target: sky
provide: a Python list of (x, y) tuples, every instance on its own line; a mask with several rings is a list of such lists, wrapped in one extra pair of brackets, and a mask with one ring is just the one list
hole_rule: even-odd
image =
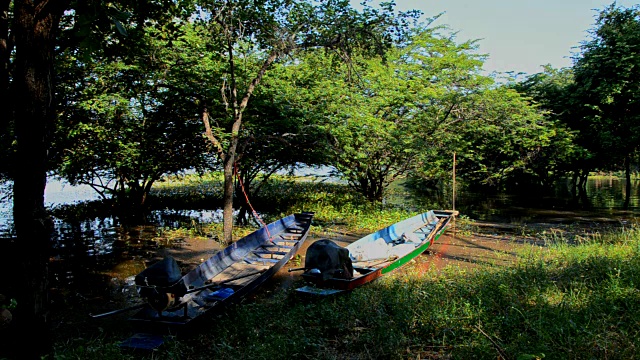
[[(581, 42), (589, 39), (588, 30), (593, 29), (598, 11), (613, 3), (613, 1), (595, 0), (395, 0), (398, 10), (419, 9), (428, 17), (444, 13), (435, 24), (448, 26), (457, 33), (456, 42), (479, 39), (479, 53), (488, 54), (489, 58), (485, 61), (484, 70), (489, 73), (496, 71), (503, 73), (511, 71), (517, 73), (534, 74), (542, 71), (542, 65), (549, 64), (556, 68), (572, 66), (571, 56), (576, 53)], [(639, 1), (617, 0), (616, 5), (629, 8), (637, 5)]]

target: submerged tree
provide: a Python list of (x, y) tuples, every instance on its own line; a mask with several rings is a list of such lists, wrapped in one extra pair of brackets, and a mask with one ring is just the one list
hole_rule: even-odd
[(576, 125), (580, 123), (580, 119), (576, 117), (573, 100), (574, 92), (574, 73), (572, 68), (555, 69), (549, 65), (545, 65), (542, 72), (529, 76), (523, 81), (514, 84), (513, 88), (528, 98), (540, 108), (547, 121), (551, 122), (558, 134), (550, 146), (540, 153), (539, 159), (531, 168), (537, 179), (546, 184), (568, 174), (572, 177), (572, 188), (575, 196), (584, 191), (588, 174), (594, 163), (594, 154), (584, 147), (585, 142), (581, 138), (581, 133)]
[(591, 33), (593, 38), (581, 46), (582, 53), (577, 57), (574, 67), (575, 83), (571, 90), (573, 101), (573, 118), (572, 127), (580, 131), (579, 143), (595, 155), (591, 170), (596, 168), (606, 170), (623, 169), (627, 182), (625, 208), (629, 202), (631, 186), (630, 176), (632, 159), (640, 148), (640, 84), (637, 80), (640, 76), (640, 11), (638, 7), (624, 8), (612, 4), (601, 11), (597, 18), (595, 28)]
[(167, 30), (165, 25), (150, 21), (148, 26), (140, 24), (114, 45), (93, 51), (90, 57), (78, 61), (78, 48), (70, 47), (60, 53), (60, 63), (67, 71), (60, 74), (62, 99), (59, 133), (56, 148), (61, 149), (56, 158), (59, 163), (57, 173), (73, 184), (85, 184), (91, 186), (104, 198), (113, 198), (119, 206), (118, 213), (128, 219), (143, 214), (146, 207), (146, 199), (154, 182), (163, 176), (189, 170), (202, 170), (212, 165), (206, 155), (207, 141), (203, 138), (197, 102), (205, 93), (199, 89), (202, 83), (195, 86), (196, 78), (186, 77), (180, 66), (194, 54), (186, 43), (198, 38), (179, 25), (177, 18), (172, 18), (175, 27)]

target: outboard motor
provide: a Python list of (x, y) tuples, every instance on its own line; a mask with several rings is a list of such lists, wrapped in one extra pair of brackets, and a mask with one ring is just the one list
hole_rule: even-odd
[(135, 276), (135, 283), (138, 287), (138, 291), (140, 296), (146, 299), (146, 300), (152, 308), (160, 312), (175, 306), (177, 301), (187, 292), (187, 288), (184, 282), (181, 271), (175, 259), (171, 256), (167, 256), (162, 260), (150, 266)]
[(307, 250), (305, 260), (305, 267), (306, 271), (303, 274), (304, 277), (315, 282), (321, 282), (330, 278), (347, 279), (353, 278), (353, 269), (352, 262), (349, 256), (349, 250), (340, 246), (328, 239), (322, 239), (311, 244)]

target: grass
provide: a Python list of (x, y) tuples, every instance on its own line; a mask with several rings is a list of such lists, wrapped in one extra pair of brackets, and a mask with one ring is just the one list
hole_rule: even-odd
[[(377, 281), (343, 295), (319, 299), (302, 297), (288, 288), (275, 289), (239, 306), (232, 306), (223, 314), (210, 320), (212, 325), (191, 338), (171, 340), (152, 354), (125, 353), (115, 345), (127, 329), (102, 329), (58, 342), (52, 355), (55, 359), (403, 359), (635, 359), (640, 351), (640, 229), (634, 225), (608, 232), (578, 235), (570, 238), (558, 233), (535, 233), (547, 245), (542, 248), (524, 245), (517, 250), (517, 260), (507, 266), (481, 265), (472, 270), (450, 266), (441, 271), (421, 271), (416, 261)], [(321, 232), (336, 225), (344, 227), (349, 231), (371, 231), (411, 215), (420, 210), (409, 207), (370, 206), (344, 188), (334, 184), (294, 184), (294, 190), (274, 182), (272, 189), (281, 189), (261, 201), (277, 203), (273, 217), (301, 210), (316, 211), (314, 232)], [(463, 219), (459, 225), (467, 234), (474, 231), (469, 219)]]
[[(557, 244), (547, 248), (540, 257), (525, 248), (520, 251), (519, 261), (509, 268), (488, 266), (470, 272), (454, 267), (420, 276), (412, 264), (385, 278), (349, 293), (331, 298), (317, 299), (302, 298), (289, 290), (277, 291), (261, 300), (230, 308), (228, 312), (214, 319), (211, 328), (192, 338), (173, 342), (147, 358), (164, 359), (284, 359), (288, 358), (313, 359), (405, 359), (409, 358), (494, 359), (498, 358), (513, 359), (636, 359), (640, 340), (640, 283), (639, 232), (636, 228), (627, 230), (624, 242), (611, 241), (604, 246), (599, 238), (580, 245)], [(72, 342), (63, 344), (56, 351), (56, 358), (140, 358), (131, 354), (123, 354), (107, 341), (85, 341), (81, 347)]]

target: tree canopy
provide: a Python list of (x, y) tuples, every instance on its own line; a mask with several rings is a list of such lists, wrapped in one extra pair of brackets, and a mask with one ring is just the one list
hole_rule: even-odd
[(553, 69), (547, 65), (544, 72), (529, 77), (515, 88), (532, 97), (546, 112), (546, 116), (558, 120), (574, 137), (560, 164), (558, 169), (574, 173), (574, 183), (582, 190), (590, 171), (624, 171), (627, 179), (627, 200), (630, 193), (630, 175), (633, 163), (637, 165), (637, 157), (640, 141), (638, 134), (639, 126), (638, 91), (640, 31), (640, 13), (637, 7), (628, 8), (620, 7), (614, 3), (604, 8), (597, 14), (594, 28), (590, 30), (591, 39), (581, 45), (579, 54), (575, 55), (573, 67), (565, 69)]

